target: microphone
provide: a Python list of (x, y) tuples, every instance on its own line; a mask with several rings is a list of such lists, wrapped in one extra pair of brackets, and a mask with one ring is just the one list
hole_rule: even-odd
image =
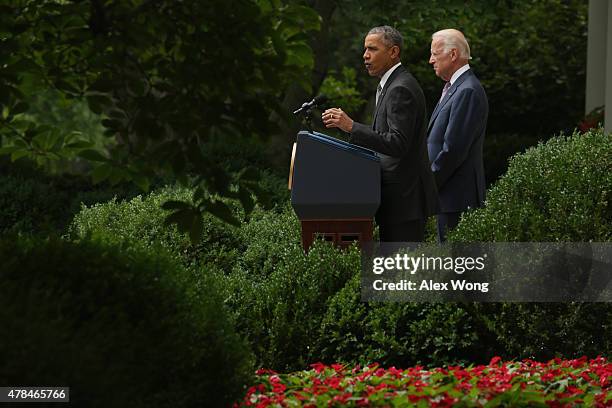
[(319, 106), (325, 103), (328, 99), (326, 95), (325, 94), (321, 94), (312, 99), (311, 101), (303, 103), (301, 107), (292, 113), (295, 115), (299, 114), (316, 106)]

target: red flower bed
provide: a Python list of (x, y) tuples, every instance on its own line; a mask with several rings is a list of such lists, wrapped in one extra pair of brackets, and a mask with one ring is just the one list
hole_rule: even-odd
[(329, 366), (319, 363), (313, 364), (311, 370), (287, 374), (279, 374), (270, 370), (261, 369), (256, 372), (261, 383), (250, 387), (244, 399), (235, 407), (338, 407), (342, 406), (363, 407), (492, 407), (500, 406), (567, 407), (583, 406), (594, 407), (612, 407), (612, 364), (602, 357), (590, 360), (585, 357), (574, 360), (553, 359), (546, 364), (527, 359), (520, 362), (502, 362), (500, 357), (494, 357), (489, 364), (470, 367), (451, 366), (443, 368), (425, 369), (419, 366), (402, 370), (394, 367), (384, 369), (377, 365), (349, 368), (336, 364)]

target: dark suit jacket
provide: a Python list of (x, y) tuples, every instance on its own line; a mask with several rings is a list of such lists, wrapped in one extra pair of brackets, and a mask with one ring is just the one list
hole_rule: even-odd
[(378, 103), (371, 127), (354, 121), (350, 138), (350, 142), (371, 149), (379, 153), (382, 171), (381, 202), (376, 217), (378, 223), (397, 223), (426, 218), (430, 215), (438, 212), (439, 207), (435, 183), (428, 161), (426, 142), (426, 108), (424, 94), (416, 79), (401, 65), (395, 69), (386, 82)]
[(449, 89), (443, 100), (438, 103), (429, 121), (427, 142), (429, 156), (439, 193), (442, 213), (461, 212), (470, 207), (474, 208), (482, 205), (485, 199), (485, 181), (483, 161), (483, 145), (488, 114), (488, 102), (484, 89), (470, 68), (458, 78)]

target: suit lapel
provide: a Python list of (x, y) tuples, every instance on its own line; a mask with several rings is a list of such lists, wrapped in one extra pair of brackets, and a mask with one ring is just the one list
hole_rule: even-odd
[(376, 107), (373, 118), (372, 125), (372, 129), (375, 129), (377, 118), (382, 106), (385, 101), (387, 91), (391, 84), (395, 79), (399, 75), (400, 71), (404, 71), (405, 69), (402, 64), (393, 71), (387, 80), (379, 97), (379, 101)]
[(446, 105), (461, 84), (466, 80), (469, 75), (472, 75), (471, 70), (467, 70), (464, 74), (461, 75), (449, 89), (447, 93), (443, 99), (437, 104), (431, 116), (428, 126), (428, 132), (442, 108)]

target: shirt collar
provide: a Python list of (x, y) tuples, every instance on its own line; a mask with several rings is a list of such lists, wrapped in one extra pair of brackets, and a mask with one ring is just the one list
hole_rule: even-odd
[(470, 69), (470, 67), (468, 63), (457, 70), (452, 76), (449, 82), (450, 82), (450, 85), (453, 85), (456, 80), (465, 72)]
[(380, 83), (381, 89), (384, 89), (386, 82), (395, 69), (401, 65), (401, 62), (399, 62), (385, 72), (381, 78)]

